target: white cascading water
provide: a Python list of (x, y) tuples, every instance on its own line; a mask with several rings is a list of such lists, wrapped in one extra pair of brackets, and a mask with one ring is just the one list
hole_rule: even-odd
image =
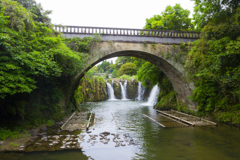
[(150, 95), (148, 99), (147, 103), (142, 104), (142, 105), (153, 106), (157, 103), (157, 97), (159, 93), (160, 89), (159, 89), (158, 85), (159, 84), (155, 85), (152, 89), (150, 93)]
[(109, 100), (116, 100), (116, 98), (114, 94), (113, 86), (106, 81), (107, 87), (108, 92)]
[(121, 82), (119, 82), (121, 87), (121, 90), (122, 100), (126, 100), (126, 87), (127, 85), (126, 81), (127, 83), (127, 79), (124, 84), (124, 87)]
[(127, 99), (127, 80), (125, 80), (124, 84), (125, 96)]
[(142, 85), (142, 82), (139, 81), (138, 84), (138, 98), (137, 96), (136, 100), (143, 100), (143, 97), (145, 90)]

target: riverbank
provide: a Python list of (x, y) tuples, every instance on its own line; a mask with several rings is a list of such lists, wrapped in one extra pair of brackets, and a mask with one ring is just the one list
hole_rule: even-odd
[[(18, 137), (13, 139), (8, 138), (4, 141), (0, 141), (3, 143), (0, 147), (0, 151), (3, 152), (9, 152), (16, 151), (20, 152), (27, 151), (31, 151), (34, 145), (35, 144), (36, 144), (40, 137), (47, 136), (45, 135), (51, 136), (58, 135), (62, 135), (61, 138), (70, 133), (76, 135), (81, 132), (81, 131), (86, 129), (87, 113), (85, 112), (80, 112), (82, 113), (77, 113), (75, 117), (72, 117), (70, 121), (68, 122), (67, 121), (71, 115), (67, 116), (63, 120), (59, 122), (55, 122), (53, 126), (47, 126), (47, 124), (43, 124), (40, 126), (25, 131), (25, 133), (19, 133)], [(47, 147), (43, 147), (43, 146), (38, 150), (45, 151), (52, 150), (54, 149)], [(43, 144), (46, 145), (44, 146), (49, 145), (50, 142), (51, 144), (51, 139), (49, 139), (48, 143)], [(67, 124), (61, 129), (59, 128), (66, 122), (67, 122)]]

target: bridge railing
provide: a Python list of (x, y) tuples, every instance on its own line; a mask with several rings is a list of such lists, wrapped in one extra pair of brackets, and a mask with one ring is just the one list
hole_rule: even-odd
[(116, 28), (98, 27), (94, 27), (74, 26), (65, 26), (55, 25), (54, 28), (55, 30), (63, 33), (76, 34), (89, 34), (94, 35), (92, 34), (111, 35), (130, 36), (142, 36), (155, 37), (174, 38), (180, 38), (178, 37), (185, 38), (191, 38), (196, 39), (200, 38), (200, 32), (179, 31), (165, 30), (158, 30), (138, 29), (134, 29), (120, 28)]

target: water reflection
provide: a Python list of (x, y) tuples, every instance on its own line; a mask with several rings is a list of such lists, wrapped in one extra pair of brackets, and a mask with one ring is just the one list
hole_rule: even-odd
[[(38, 152), (26, 153), (16, 156), (12, 156), (7, 159), (17, 159), (24, 160), (32, 159), (36, 160), (49, 159), (49, 160), (60, 159), (70, 160), (75, 159), (115, 160), (146, 159), (148, 160), (171, 159), (238, 159), (240, 155), (239, 149), (240, 145), (240, 132), (238, 128), (233, 127), (221, 124), (217, 127), (184, 127), (156, 113), (152, 107), (142, 106), (143, 101), (107, 101), (95, 103), (87, 103), (82, 106), (82, 110), (94, 111), (96, 114), (96, 129), (94, 130), (90, 127), (91, 134), (94, 135), (106, 131), (117, 134), (123, 139), (123, 134), (128, 133), (135, 142), (135, 145), (130, 145), (118, 147), (115, 147), (115, 142), (113, 142), (113, 136), (109, 136), (111, 139), (107, 145), (99, 142), (93, 145), (87, 142), (87, 140), (82, 144), (83, 148), (83, 152), (76, 150), (49, 152)], [(152, 121), (142, 115), (143, 113), (149, 116), (168, 127), (164, 128)], [(113, 114), (121, 129), (119, 130), (112, 116)], [(89, 136), (89, 134), (83, 133), (86, 134), (86, 140)]]

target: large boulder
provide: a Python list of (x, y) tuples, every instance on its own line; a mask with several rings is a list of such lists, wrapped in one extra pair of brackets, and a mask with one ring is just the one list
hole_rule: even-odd
[(114, 92), (115, 96), (117, 99), (121, 99), (122, 98), (121, 95), (121, 87), (118, 80), (114, 80), (113, 85)]
[(31, 136), (38, 136), (39, 134), (39, 132), (37, 131), (29, 131), (29, 134), (31, 134)]
[(47, 131), (47, 127), (41, 127), (40, 130), (43, 131)]

